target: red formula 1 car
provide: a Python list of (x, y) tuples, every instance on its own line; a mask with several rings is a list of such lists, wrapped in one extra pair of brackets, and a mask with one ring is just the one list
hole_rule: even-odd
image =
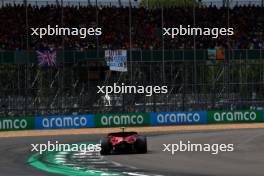
[(101, 155), (106, 155), (114, 153), (147, 153), (147, 141), (145, 136), (138, 135), (138, 133), (136, 132), (126, 132), (122, 131), (124, 132), (111, 133), (106, 136), (108, 137), (105, 137), (101, 138), (100, 142), (101, 146)]

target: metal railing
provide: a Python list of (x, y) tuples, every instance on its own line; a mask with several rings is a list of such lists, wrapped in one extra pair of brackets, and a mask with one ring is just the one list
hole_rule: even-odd
[[(227, 109), (238, 108), (264, 107), (264, 77), (263, 72), (264, 64), (264, 60), (235, 62), (217, 63), (197, 62), (196, 69), (194, 69), (195, 62), (165, 62), (164, 65), (160, 62), (155, 61), (141, 62), (128, 62), (128, 72), (122, 73), (113, 73), (107, 78), (100, 78), (96, 81), (92, 80), (86, 80), (89, 74), (81, 70), (89, 70), (91, 65), (94, 67), (99, 61), (94, 60), (88, 62), (83, 65), (68, 65), (63, 68), (46, 68), (42, 69), (35, 66), (28, 66), (24, 64), (8, 65), (0, 64), (0, 114), (30, 115), (49, 114), (89, 113), (112, 112), (110, 113), (132, 112), (174, 111), (214, 109), (219, 109), (223, 108)], [(103, 94), (97, 94), (97, 86), (112, 85), (115, 83), (126, 83), (126, 85), (141, 85), (146, 86), (151, 85), (168, 86), (168, 94), (155, 94), (149, 96), (134, 94), (110, 94), (110, 104)], [(97, 69), (102, 69), (99, 65)]]

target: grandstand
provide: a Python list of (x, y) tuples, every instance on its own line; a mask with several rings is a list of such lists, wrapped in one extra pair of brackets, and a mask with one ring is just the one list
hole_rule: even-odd
[[(1, 22), (0, 33), (0, 115), (35, 115), (85, 113), (103, 113), (174, 111), (217, 109), (263, 108), (264, 104), (264, 13), (263, 0), (250, 1), (207, 1), (202, 4), (195, 3), (187, 6), (157, 7), (151, 9), (140, 6), (140, 2), (134, 1), (101, 2), (89, 1), (11, 1), (2, 0), (0, 11)], [(162, 27), (189, 25), (203, 27), (232, 27), (236, 30), (234, 36), (222, 36), (216, 39), (206, 36), (186, 36), (173, 39), (162, 35)], [(57, 24), (69, 27), (101, 27), (104, 35), (89, 37), (84, 39), (74, 36), (52, 36), (41, 38), (30, 35), (30, 28)], [(156, 94), (150, 97), (131, 94), (112, 94), (108, 96), (96, 93), (98, 85), (111, 85), (115, 82), (130, 85), (168, 85), (169, 93), (165, 95)], [(109, 71), (104, 58), (105, 49), (126, 49), (128, 53), (128, 72), (117, 72)], [(57, 51), (56, 67), (39, 67), (36, 51), (52, 49)], [(221, 47), (224, 52), (224, 60), (208, 60), (208, 49)]]

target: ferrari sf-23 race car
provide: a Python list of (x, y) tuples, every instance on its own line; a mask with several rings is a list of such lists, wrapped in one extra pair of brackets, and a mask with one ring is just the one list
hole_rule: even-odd
[(126, 132), (122, 131), (124, 132), (109, 133), (106, 137), (101, 138), (100, 142), (101, 146), (101, 152), (100, 150), (101, 155), (107, 155), (115, 153), (147, 153), (147, 140), (145, 136), (140, 135), (136, 132)]

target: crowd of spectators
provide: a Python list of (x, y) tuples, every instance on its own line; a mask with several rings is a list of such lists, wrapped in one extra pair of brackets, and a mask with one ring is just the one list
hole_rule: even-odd
[[(219, 7), (209, 6), (211, 7), (199, 7), (195, 8), (189, 7), (174, 7), (162, 9), (160, 8), (153, 9), (121, 7), (105, 7), (85, 6), (66, 6), (48, 5), (44, 6), (30, 5), (26, 6), (13, 4), (7, 4), (0, 8), (0, 50), (33, 50), (45, 47), (62, 48), (72, 50), (86, 50), (100, 48), (114, 48), (112, 49), (123, 48), (144, 49), (178, 49), (186, 48), (189, 49), (194, 48), (194, 42), (197, 49), (205, 49), (220, 46), (227, 48), (240, 49), (264, 49), (264, 7), (251, 5), (245, 6), (237, 6), (233, 8)], [(209, 36), (198, 36), (194, 38), (193, 36), (183, 36), (172, 39), (168, 37), (162, 37), (162, 27), (177, 27), (180, 25), (189, 25), (199, 27), (207, 27), (211, 28), (216, 27), (234, 28), (235, 34), (232, 36), (221, 36), (217, 39), (213, 39)], [(75, 27), (79, 28), (84, 27), (98, 27), (102, 28), (102, 35), (97, 37), (92, 36), (82, 39), (77, 36), (53, 36), (45, 37), (41, 39), (36, 36), (30, 36), (32, 27), (47, 27), (47, 25), (53, 26), (58, 25), (62, 27)]]
[[(206, 49), (218, 46), (226, 48), (237, 49), (264, 49), (264, 7), (251, 5), (245, 6), (237, 6), (233, 8), (219, 7), (212, 6), (208, 7), (178, 7), (149, 9), (141, 8), (94, 6), (65, 6), (47, 5), (43, 6), (31, 5), (6, 4), (0, 8), (0, 51), (11, 50), (37, 50), (43, 48), (52, 48), (83, 51), (87, 50), (112, 48), (111, 49), (129, 48), (138, 49), (191, 49), (195, 47), (198, 49)], [(75, 70), (64, 70), (65, 78), (72, 76), (71, 79), (66, 79), (65, 83), (56, 85), (54, 82), (61, 83), (63, 79), (58, 78), (56, 70), (47, 70), (47, 80), (37, 77), (41, 74), (44, 78), (44, 73), (37, 74), (37, 70), (29, 69), (26, 66), (2, 65), (0, 76), (0, 82), (2, 90), (0, 97), (0, 113), (7, 113), (13, 109), (20, 107), (21, 111), (24, 110), (24, 102), (28, 101), (28, 108), (35, 109), (37, 115), (43, 106), (44, 108), (43, 112), (53, 114), (59, 113), (56, 108), (59, 107), (67, 110), (71, 107), (77, 107), (73, 110), (79, 109), (88, 110), (92, 109), (88, 102), (91, 102), (91, 90), (84, 89), (86, 84), (91, 86), (91, 82), (84, 80), (73, 81), (78, 77), (83, 74), (87, 76), (86, 72), (74, 75)], [(162, 83), (175, 84), (173, 89), (171, 89), (170, 94), (175, 94), (175, 99), (172, 99), (173, 108), (182, 106), (181, 102), (193, 100), (192, 94), (188, 92), (194, 91), (193, 84), (194, 80), (194, 67), (190, 66), (191, 71), (188, 74), (180, 67), (175, 64), (169, 63), (164, 67), (158, 62), (144, 65), (133, 63), (133, 69), (132, 82), (143, 85), (145, 83), (158, 85)], [(180, 36), (173, 39), (162, 36), (162, 27), (178, 27), (179, 25), (196, 27), (223, 28), (233, 27), (235, 32), (233, 36), (221, 36), (214, 40), (211, 36)], [(47, 27), (48, 25), (52, 26), (85, 28), (96, 27), (102, 28), (103, 35), (97, 37), (91, 36), (83, 39), (78, 36), (46, 36), (41, 39), (36, 36), (30, 36), (31, 31), (30, 28)], [(40, 95), (38, 86), (49, 88), (54, 93), (48, 96)], [(57, 112), (47, 112), (45, 108), (50, 108), (53, 104)], [(35, 91), (30, 90), (24, 91), (26, 86), (35, 86)], [(137, 97), (132, 97), (131, 103), (129, 98), (126, 98), (129, 104), (136, 102)], [(119, 80), (121, 76), (113, 74), (111, 78)], [(204, 71), (197, 75), (198, 79), (203, 73), (203, 78), (208, 73)], [(129, 81), (131, 75), (127, 74), (123, 81)], [(66, 90), (60, 90), (58, 85), (70, 88)], [(211, 88), (206, 84), (203, 84), (203, 90), (210, 92), (205, 87)], [(256, 82), (260, 82), (261, 76), (256, 76)], [(248, 90), (254, 89), (252, 85), (248, 84)], [(209, 94), (214, 98), (215, 95), (214, 91)], [(163, 78), (163, 70), (165, 67), (166, 73)], [(211, 98), (206, 97), (206, 101), (210, 102)], [(198, 67), (198, 70), (204, 70), (204, 67)], [(185, 98), (182, 100), (177, 97), (178, 95)], [(259, 68), (254, 70), (261, 70), (262, 66), (261, 64)], [(237, 84), (229, 84), (235, 88)], [(35, 96), (43, 97), (43, 100), (39, 99)], [(181, 74), (186, 74), (184, 77), (178, 76)], [(26, 85), (27, 81), (33, 83)], [(56, 98), (58, 93), (61, 98)], [(232, 79), (238, 78), (233, 75)], [(159, 103), (158, 97), (155, 101)], [(143, 103), (148, 104), (147, 100)], [(70, 113), (65, 111), (64, 114)], [(32, 72), (24, 71), (29, 70)]]

